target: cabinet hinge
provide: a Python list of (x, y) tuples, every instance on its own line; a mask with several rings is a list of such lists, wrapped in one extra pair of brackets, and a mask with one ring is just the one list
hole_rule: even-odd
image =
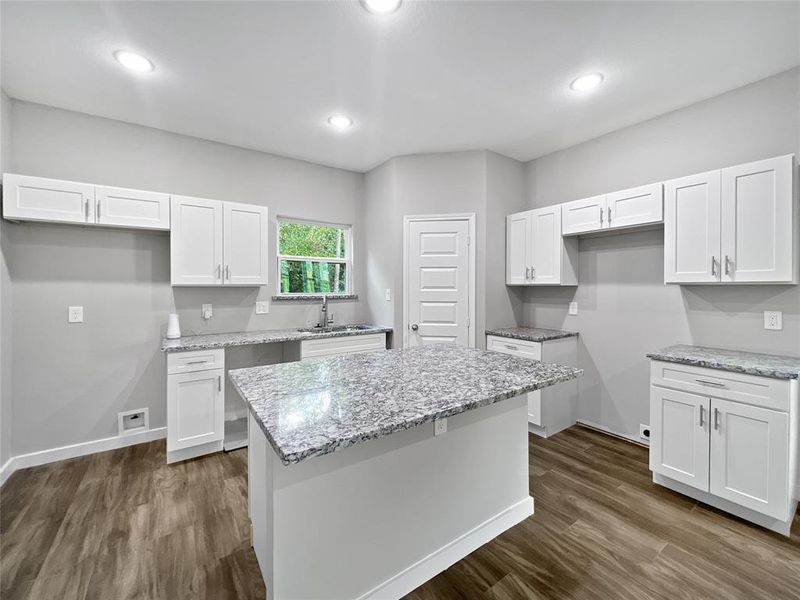
[(469, 246), (471, 243), (471, 238), (468, 234), (467, 239), (467, 245)]
[(470, 319), (471, 318), (467, 317), (466, 322), (467, 327), (470, 327), (471, 324)]

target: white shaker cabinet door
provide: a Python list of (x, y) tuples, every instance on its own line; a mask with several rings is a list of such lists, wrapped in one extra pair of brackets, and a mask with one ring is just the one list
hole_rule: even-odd
[(531, 218), (533, 211), (526, 211), (507, 216), (506, 221), (506, 283), (510, 285), (524, 285), (530, 283), (531, 227)]
[(665, 283), (712, 283), (720, 281), (721, 266), (720, 245), (720, 171), (716, 170), (668, 181), (664, 185), (664, 241)]
[(96, 223), (102, 225), (136, 228), (168, 230), (170, 226), (170, 198), (168, 194), (138, 190), (101, 186), (96, 186), (96, 197), (95, 201)]
[(711, 401), (712, 412), (710, 493), (780, 520), (787, 520), (789, 489), (789, 419), (786, 413), (714, 398)]
[(94, 199), (95, 185), (37, 177), (9, 174), (3, 174), (3, 216), (8, 219), (30, 220), (60, 223), (95, 223), (95, 204)]
[(262, 206), (229, 202), (224, 202), (224, 281), (226, 285), (266, 285), (268, 277), (268, 209)]
[(534, 210), (532, 216), (532, 234), (531, 283), (546, 285), (561, 284), (561, 276), (562, 241), (561, 230), (561, 206), (557, 205)]
[(663, 186), (661, 182), (611, 193), (606, 196), (606, 218), (609, 228), (621, 228), (656, 223), (660, 223), (663, 219)]
[(569, 202), (562, 204), (562, 231), (563, 235), (569, 235), (597, 231), (607, 227), (607, 222), (605, 217), (606, 203), (606, 194)]
[(722, 201), (721, 205), (722, 225), (722, 239), (721, 243), (723, 259), (722, 282), (755, 283), (759, 282), (790, 283), (795, 277), (793, 262), (794, 250), (792, 245), (798, 242), (793, 239), (796, 204), (793, 192), (794, 155), (789, 155), (722, 169)]
[(709, 491), (709, 415), (710, 399), (706, 397), (651, 385), (650, 412), (651, 432), (650, 455), (650, 469), (655, 472), (703, 491)]
[(171, 452), (182, 449), (221, 440), (224, 438), (224, 369), (168, 375), (167, 432), (167, 451)]
[(171, 277), (172, 285), (223, 285), (223, 203), (220, 201), (180, 196), (173, 196), (171, 203)]

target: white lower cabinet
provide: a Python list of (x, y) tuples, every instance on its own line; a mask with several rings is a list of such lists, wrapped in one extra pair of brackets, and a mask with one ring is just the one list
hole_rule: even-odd
[(651, 366), (650, 417), (651, 421), (650, 466), (656, 482), (788, 536), (797, 504), (795, 488), (798, 465), (798, 403), (797, 380), (781, 380), (654, 361)]
[(171, 463), (222, 450), (224, 437), (225, 385), (224, 350), (176, 353), (168, 355), (167, 430), (167, 462)]

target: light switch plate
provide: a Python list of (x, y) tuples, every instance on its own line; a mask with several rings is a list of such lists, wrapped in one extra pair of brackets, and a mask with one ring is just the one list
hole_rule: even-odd
[(764, 329), (771, 330), (782, 330), (782, 311), (764, 311)]
[(568, 314), (571, 315), (577, 315), (578, 313), (578, 305), (577, 301), (572, 301), (569, 303)]
[(82, 323), (84, 320), (84, 310), (83, 306), (68, 306), (68, 323)]
[(213, 315), (213, 311), (212, 304), (202, 304), (201, 308), (201, 312), (202, 318), (206, 320), (210, 319)]
[(257, 301), (255, 310), (256, 314), (265, 314), (269, 313), (269, 301)]
[(385, 291), (385, 301), (389, 302), (390, 300), (391, 302), (391, 290), (390, 288), (386, 288)]

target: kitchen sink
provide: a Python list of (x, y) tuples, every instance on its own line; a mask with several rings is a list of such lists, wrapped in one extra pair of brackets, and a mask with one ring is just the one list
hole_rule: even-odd
[(371, 329), (371, 327), (367, 325), (337, 325), (333, 326), (318, 326), (307, 328), (298, 328), (297, 331), (304, 333), (323, 333), (344, 332), (365, 331)]

